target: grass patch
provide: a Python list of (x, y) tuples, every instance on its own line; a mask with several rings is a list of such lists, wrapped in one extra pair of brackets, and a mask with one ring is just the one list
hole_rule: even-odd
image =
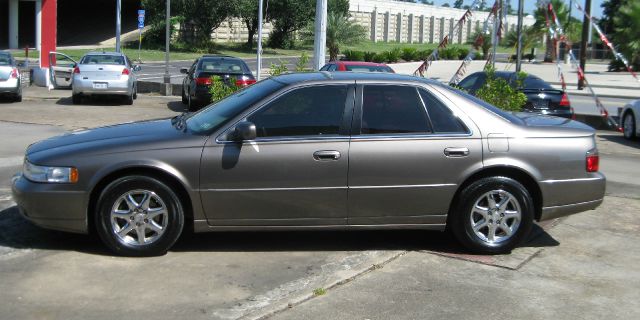
[(327, 289), (321, 288), (317, 288), (313, 290), (313, 294), (316, 296), (320, 296), (325, 295), (327, 291), (325, 290)]

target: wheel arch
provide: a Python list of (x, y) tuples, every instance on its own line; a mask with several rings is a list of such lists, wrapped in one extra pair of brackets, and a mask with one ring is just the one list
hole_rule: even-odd
[(449, 206), (450, 210), (454, 209), (456, 204), (459, 200), (462, 191), (468, 186), (476, 181), (483, 178), (501, 176), (510, 178), (515, 180), (522, 184), (529, 192), (532, 198), (534, 205), (534, 216), (535, 220), (539, 220), (542, 212), (542, 191), (539, 185), (531, 174), (520, 168), (512, 166), (493, 166), (491, 167), (486, 167), (477, 171), (465, 179), (463, 183), (460, 184)]
[(185, 218), (185, 231), (193, 231), (194, 209), (193, 200), (183, 182), (179, 178), (167, 171), (157, 167), (149, 166), (130, 166), (115, 170), (104, 176), (95, 183), (91, 189), (86, 213), (87, 223), (87, 229), (89, 233), (95, 233), (95, 214), (93, 214), (97, 209), (98, 201), (103, 190), (112, 182), (121, 177), (132, 175), (141, 175), (157, 179), (166, 184), (177, 194), (179, 200), (183, 206)]

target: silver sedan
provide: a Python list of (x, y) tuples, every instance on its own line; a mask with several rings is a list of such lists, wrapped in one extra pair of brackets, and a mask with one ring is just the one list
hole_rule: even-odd
[(0, 51), (0, 95), (7, 95), (14, 101), (18, 102), (22, 101), (21, 75), (16, 62), (10, 53)]
[(82, 57), (79, 63), (73, 69), (72, 87), (73, 93), (73, 104), (80, 104), (82, 97), (96, 95), (116, 95), (123, 96), (126, 104), (131, 105), (137, 97), (137, 88), (136, 77), (134, 71), (139, 71), (140, 67), (132, 64), (130, 60), (124, 54), (115, 52), (91, 52)]
[(95, 230), (109, 248), (124, 255), (152, 255), (166, 253), (186, 228), (196, 231), (406, 229), (451, 230), (460, 242), (476, 253), (505, 253), (526, 239), (535, 221), (545, 220), (596, 208), (604, 200), (605, 178), (598, 170), (599, 158), (593, 129), (569, 119), (526, 113), (514, 115), (436, 82), (414, 77), (381, 73), (322, 72), (284, 75), (263, 80), (199, 112), (168, 119), (140, 122), (76, 132), (36, 143), (27, 148), (23, 172), (13, 180), (13, 194), (20, 211), (35, 223), (48, 228), (85, 233)]

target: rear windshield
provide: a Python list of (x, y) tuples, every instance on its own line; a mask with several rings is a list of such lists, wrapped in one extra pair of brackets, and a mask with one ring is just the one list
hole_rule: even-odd
[(86, 55), (81, 60), (80, 64), (92, 64), (113, 65), (125, 65), (125, 60), (123, 56), (109, 55)]
[(478, 98), (472, 95), (460, 90), (450, 87), (444, 86), (440, 86), (454, 92), (463, 97), (469, 100), (495, 114), (512, 123), (517, 124), (525, 124), (522, 120), (513, 113), (505, 111)]
[(345, 65), (347, 71), (364, 72), (384, 72), (391, 73), (393, 72), (391, 68), (386, 66), (373, 66), (353, 65)]
[(543, 80), (537, 77), (533, 76), (530, 76), (526, 77), (523, 84), (524, 84), (524, 89), (541, 89), (554, 90), (554, 88), (549, 84)]
[(217, 73), (234, 74), (239, 74), (248, 73), (248, 69), (243, 61), (235, 59), (226, 59), (222, 58), (208, 59), (205, 58), (199, 61), (198, 69), (205, 72)]
[(8, 54), (4, 54), (0, 53), (0, 66), (11, 66), (12, 64), (12, 59), (10, 55)]

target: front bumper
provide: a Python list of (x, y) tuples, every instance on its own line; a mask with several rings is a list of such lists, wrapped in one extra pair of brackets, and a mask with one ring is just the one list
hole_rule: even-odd
[(594, 209), (598, 207), (602, 202), (604, 198), (606, 186), (606, 178), (601, 172), (591, 173), (589, 178), (562, 180), (552, 180), (542, 181), (540, 184), (543, 200), (543, 205), (539, 221), (552, 219)]
[(66, 190), (69, 185), (63, 184), (37, 183), (29, 181), (21, 175), (12, 178), (12, 194), (20, 212), (23, 216), (35, 224), (44, 228), (79, 233), (88, 233), (86, 210), (87, 202), (87, 193), (82, 191)]
[(11, 78), (13, 79), (9, 79), (2, 81), (0, 81), (0, 93), (5, 94), (5, 93), (16, 94), (19, 92), (19, 87), (20, 79), (19, 79)]
[[(74, 76), (72, 86), (73, 94), (92, 95), (131, 95), (133, 91), (133, 85), (130, 81), (129, 77), (122, 77), (118, 80), (93, 80), (85, 79), (81, 76)], [(94, 83), (106, 83), (107, 87), (105, 88), (98, 88), (94, 87)]]

